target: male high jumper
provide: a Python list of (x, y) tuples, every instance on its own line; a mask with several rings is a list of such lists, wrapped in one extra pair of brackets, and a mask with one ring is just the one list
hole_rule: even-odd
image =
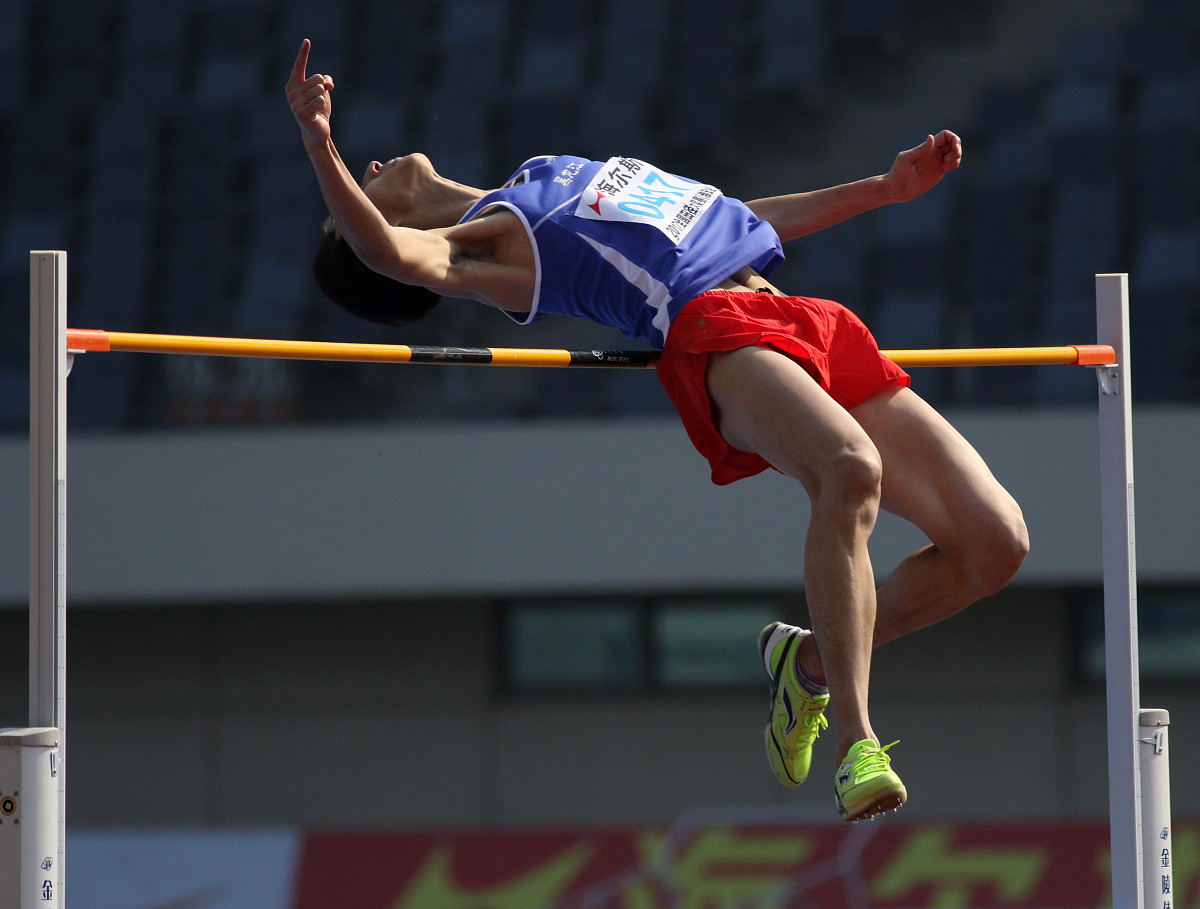
[[(361, 182), (352, 177), (331, 141), (331, 76), (306, 73), (311, 43), (303, 41), (285, 90), (331, 216), (317, 258), (317, 281), (334, 300), (364, 318), (401, 324), (426, 312), (439, 295), (476, 300), (527, 324), (545, 313), (566, 313), (590, 319), (663, 348), (656, 373), (678, 410), (690, 439), (710, 463), (714, 483), (723, 484), (773, 468), (803, 485), (812, 507), (803, 553), (805, 588), (811, 630), (773, 622), (760, 634), (759, 647), (771, 684), (771, 716), (765, 750), (781, 784), (796, 787), (808, 776), (812, 745), (832, 712), (836, 737), (835, 790), (839, 812), (850, 821), (902, 806), (908, 795), (868, 719), (868, 686), (872, 648), (952, 615), (1009, 582), (1028, 552), (1028, 538), (1020, 509), (964, 437), (910, 389), (908, 375), (880, 354), (871, 333), (848, 309), (832, 301), (786, 296), (765, 278), (782, 260), (781, 245), (883, 205), (910, 200), (931, 189), (961, 162), (961, 141), (945, 130), (897, 156), (888, 173), (831, 188), (742, 202), (631, 157), (598, 162), (567, 155), (530, 159), (502, 187), (488, 192), (446, 179), (419, 153), (370, 164)], [(930, 543), (907, 557), (877, 591), (867, 545), (880, 507), (909, 520), (926, 535)]]

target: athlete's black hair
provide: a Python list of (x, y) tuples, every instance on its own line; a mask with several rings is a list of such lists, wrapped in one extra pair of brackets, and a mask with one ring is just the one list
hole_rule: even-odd
[(362, 263), (341, 234), (333, 218), (328, 218), (324, 223), (314, 259), (313, 270), (314, 279), (325, 296), (354, 316), (385, 325), (404, 325), (422, 318), (440, 302), (441, 297), (429, 289), (396, 281), (373, 271)]

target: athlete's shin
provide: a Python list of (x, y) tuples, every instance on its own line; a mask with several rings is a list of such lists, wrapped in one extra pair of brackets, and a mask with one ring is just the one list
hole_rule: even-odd
[(868, 706), (870, 666), (876, 613), (874, 578), (867, 545), (873, 521), (859, 523), (857, 528), (848, 528), (844, 510), (822, 508), (818, 499), (814, 506), (806, 547), (805, 572), (806, 599), (813, 631), (819, 644), (821, 668), (831, 695), (830, 709), (837, 738), (836, 758), (839, 762), (854, 742), (875, 737), (870, 724)]

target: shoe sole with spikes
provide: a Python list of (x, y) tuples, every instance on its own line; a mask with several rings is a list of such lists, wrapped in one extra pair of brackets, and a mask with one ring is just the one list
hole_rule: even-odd
[(848, 821), (854, 822), (875, 817), (885, 812), (898, 810), (907, 801), (907, 792), (903, 783), (890, 767), (890, 756), (885, 753), (894, 744), (881, 748), (873, 740), (863, 740), (852, 746), (838, 771), (834, 786), (836, 803), (840, 815)]

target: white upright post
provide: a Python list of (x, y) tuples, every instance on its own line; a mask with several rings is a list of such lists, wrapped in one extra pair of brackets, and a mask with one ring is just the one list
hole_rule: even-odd
[(30, 653), (29, 726), (57, 729), (57, 745), (49, 756), (51, 775), (57, 780), (57, 849), (51, 878), (57, 886), (45, 888), (46, 876), (21, 880), (22, 892), (35, 888), (43, 906), (61, 909), (65, 904), (65, 665), (66, 608), (65, 581), (66, 529), (66, 378), (68, 370), (66, 347), (67, 256), (63, 251), (35, 251), (30, 253), (30, 593), (29, 616)]
[(1128, 341), (1128, 276), (1124, 274), (1096, 275), (1098, 343), (1113, 346), (1117, 365), (1100, 369), (1099, 403), (1101, 500), (1110, 830), (1113, 907), (1144, 909), (1140, 765), (1138, 750), (1140, 700), (1136, 600), (1136, 581), (1130, 363)]
[(1145, 862), (1145, 909), (1169, 909), (1176, 902), (1172, 892), (1173, 864), (1170, 803), (1168, 732), (1169, 726), (1169, 712), (1164, 709), (1142, 709), (1140, 713), (1140, 759), (1142, 794), (1143, 851)]
[(8, 909), (43, 909), (47, 907), (61, 907), (56, 871), (58, 856), (58, 792), (52, 764), (59, 742), (57, 728), (0, 729), (0, 905)]

